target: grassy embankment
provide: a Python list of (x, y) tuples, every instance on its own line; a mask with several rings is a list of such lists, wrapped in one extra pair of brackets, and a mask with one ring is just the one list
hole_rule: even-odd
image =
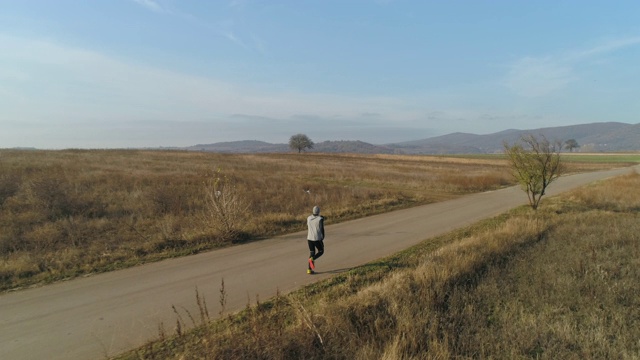
[(408, 250), (270, 301), (249, 306), (242, 312), (209, 323), (205, 305), (201, 303), (203, 325), (193, 331), (164, 339), (122, 356), (127, 359), (405, 359), (493, 358), (498, 359), (636, 359), (640, 357), (640, 194), (640, 175), (632, 174), (578, 189), (554, 198), (546, 198), (536, 213), (525, 206), (500, 216), (425, 242)]

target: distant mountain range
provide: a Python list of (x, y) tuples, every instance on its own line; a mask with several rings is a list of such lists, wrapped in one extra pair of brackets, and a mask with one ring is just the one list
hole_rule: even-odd
[[(604, 122), (587, 124), (557, 127), (542, 128), (530, 130), (518, 130), (512, 129), (485, 135), (479, 135), (467, 133), (456, 133), (413, 141), (381, 145), (375, 145), (360, 141), (327, 141), (316, 143), (310, 152), (341, 153), (392, 154), (466, 154), (498, 153), (503, 151), (503, 142), (513, 143), (519, 140), (522, 135), (531, 134), (536, 136), (543, 135), (550, 140), (564, 142), (570, 139), (575, 139), (580, 146), (573, 151), (590, 152), (640, 151), (640, 124), (630, 124), (615, 122)], [(265, 142), (252, 140), (225, 142), (209, 144), (201, 144), (185, 148), (186, 150), (228, 153), (261, 153), (290, 152), (288, 144), (273, 144)]]

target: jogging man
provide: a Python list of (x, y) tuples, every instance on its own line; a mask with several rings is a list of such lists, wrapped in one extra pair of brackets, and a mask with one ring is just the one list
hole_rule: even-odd
[(308, 267), (307, 274), (314, 274), (315, 266), (314, 261), (323, 255), (324, 251), (324, 246), (323, 242), (325, 234), (324, 231), (324, 217), (320, 216), (320, 209), (318, 206), (314, 206), (312, 214), (307, 218), (308, 234), (307, 238), (310, 255), (308, 262)]

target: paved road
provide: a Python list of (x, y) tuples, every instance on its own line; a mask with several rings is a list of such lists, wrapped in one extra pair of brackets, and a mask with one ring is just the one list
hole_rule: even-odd
[[(308, 251), (305, 239), (307, 233), (298, 233), (182, 258), (163, 261), (133, 268), (0, 295), (0, 359), (97, 359), (113, 356), (141, 345), (158, 334), (159, 323), (168, 331), (174, 328), (176, 320), (172, 305), (190, 322), (185, 309), (198, 319), (195, 290), (205, 296), (210, 314), (219, 314), (219, 289), (223, 278), (227, 295), (227, 311), (242, 309), (250, 299), (254, 304), (257, 296), (263, 300), (274, 296), (278, 290), (283, 293), (406, 248), (423, 240), (498, 214), (526, 203), (526, 196), (519, 188), (513, 187), (496, 191), (472, 195), (449, 201), (379, 215), (335, 225), (327, 226), (326, 255), (317, 261), (318, 275), (310, 276), (305, 273)], [(634, 171), (628, 168), (562, 177), (550, 186), (548, 196), (601, 179)]]

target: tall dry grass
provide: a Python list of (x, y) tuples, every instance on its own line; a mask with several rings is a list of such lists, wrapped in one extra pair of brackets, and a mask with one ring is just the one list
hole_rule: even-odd
[(426, 242), (415, 248), (304, 289), (288, 296), (279, 296), (269, 302), (250, 306), (241, 313), (201, 327), (196, 331), (128, 353), (124, 358), (162, 359), (169, 358), (192, 359), (431, 359), (469, 358), (518, 359), (637, 359), (640, 355), (640, 216), (638, 212), (640, 175), (634, 174), (580, 189), (559, 198), (548, 199), (536, 212), (526, 208)]

